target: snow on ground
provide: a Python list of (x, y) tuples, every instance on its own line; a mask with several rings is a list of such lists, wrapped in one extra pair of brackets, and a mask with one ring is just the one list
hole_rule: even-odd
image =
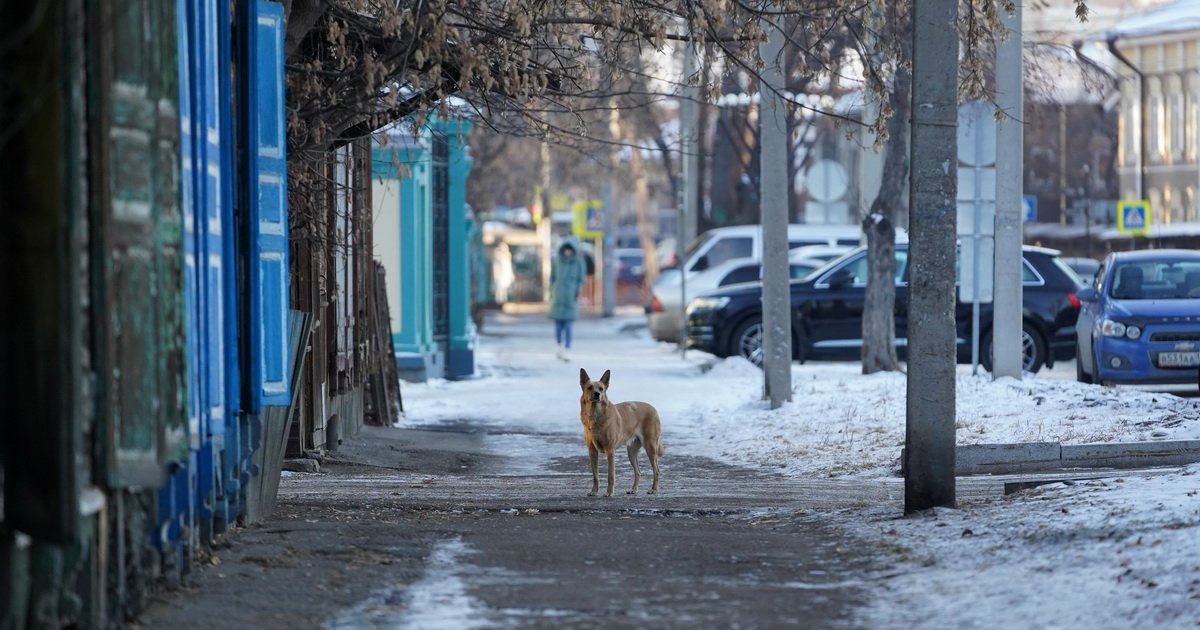
[(956, 510), (941, 509), (906, 518), (874, 512), (870, 517), (842, 516), (849, 529), (864, 539), (891, 546), (900, 563), (890, 571), (873, 603), (864, 613), (863, 624), (869, 627), (941, 628), (952, 618), (956, 628), (1196, 628), (1200, 623), (1200, 472), (1200, 464), (1193, 464), (1179, 473), (1157, 477), (1134, 476), (1051, 485)]
[[(879, 510), (831, 515), (856, 536), (893, 555), (900, 568), (879, 580), (878, 597), (864, 619), (870, 626), (945, 627), (937, 611), (950, 614), (956, 627), (1195, 627), (1200, 618), (1200, 465), (1178, 473), (1154, 477), (1136, 476), (1045, 487), (990, 501), (903, 519)], [(858, 363), (814, 362), (793, 365), (794, 400), (773, 412), (762, 399), (762, 372), (742, 359), (719, 360), (694, 350), (682, 358), (674, 346), (651, 341), (634, 312), (620, 311), (617, 318), (580, 320), (569, 363), (555, 360), (551, 323), (538, 315), (490, 317), (477, 351), (478, 378), (404, 385), (405, 426), (421, 426), (465, 419), (531, 433), (579, 435), (578, 404), (580, 366), (596, 378), (606, 369), (612, 369), (610, 396), (615, 400), (646, 400), (661, 410), (668, 453), (677, 448), (732, 464), (773, 469), (790, 476), (874, 478), (897, 475), (899, 451), (904, 442), (907, 380), (904, 374), (861, 375)], [(1074, 370), (995, 381), (960, 365), (956, 386), (957, 442), (963, 444), (1045, 441), (1068, 443), (1200, 439), (1200, 401), (1162, 392), (1084, 385), (1071, 380)]]

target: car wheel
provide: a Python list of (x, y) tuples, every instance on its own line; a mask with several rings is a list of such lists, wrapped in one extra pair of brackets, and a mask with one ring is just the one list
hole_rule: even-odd
[[(1026, 372), (1035, 373), (1041, 369), (1045, 363), (1046, 355), (1046, 344), (1038, 330), (1028, 323), (1024, 323), (1022, 327), (1021, 345), (1022, 349), (1022, 370)], [(993, 361), (992, 352), (992, 333), (990, 329), (981, 340), (981, 363), (988, 372), (992, 372)]]
[(1028, 324), (1023, 324), (1022, 331), (1022, 341), (1023, 369), (1031, 373), (1037, 373), (1045, 364), (1047, 343), (1043, 340), (1041, 333)]
[(1077, 381), (1081, 383), (1092, 384), (1095, 379), (1095, 374), (1090, 374), (1084, 371), (1082, 364), (1083, 363), (1081, 350), (1081, 346), (1077, 343), (1076, 356), (1076, 363)]
[(731, 338), (729, 356), (742, 356), (761, 368), (763, 362), (762, 340), (763, 330), (761, 318), (753, 317), (738, 326)]

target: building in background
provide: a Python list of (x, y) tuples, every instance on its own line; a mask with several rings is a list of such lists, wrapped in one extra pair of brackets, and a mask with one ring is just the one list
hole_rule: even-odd
[(472, 124), (468, 119), (433, 120), (420, 130), (400, 123), (377, 135), (372, 151), (373, 201), (375, 220), (375, 255), (388, 270), (388, 293), (395, 358), (402, 379), (419, 382), (431, 378), (464, 378), (474, 374), (475, 325), (472, 317), (471, 242), (475, 229), (472, 214), (466, 203), (466, 182), (472, 163), (465, 140)]
[(1121, 101), (1119, 121), (1120, 132), (1118, 156), (1121, 198), (1126, 199), (1144, 199), (1150, 202), (1152, 236), (1191, 231), (1200, 236), (1200, 214), (1197, 209), (1200, 168), (1197, 149), (1200, 142), (1200, 0), (1180, 0), (1118, 22), (1103, 34), (1107, 47), (1118, 60)]

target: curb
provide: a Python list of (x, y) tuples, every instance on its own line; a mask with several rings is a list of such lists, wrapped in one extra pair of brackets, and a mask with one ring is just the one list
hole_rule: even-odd
[[(1064, 469), (1093, 468), (1127, 469), (1185, 465), (1200, 462), (1200, 440), (1175, 440), (1168, 441), (1066, 445), (1056, 442), (962, 445), (955, 448), (955, 475), (1005, 474), (1054, 471)], [(905, 474), (905, 450), (901, 449), (901, 475)]]

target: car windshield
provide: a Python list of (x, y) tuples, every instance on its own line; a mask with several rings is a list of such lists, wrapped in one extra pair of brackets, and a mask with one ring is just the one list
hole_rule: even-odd
[(1114, 268), (1108, 289), (1110, 297), (1117, 299), (1138, 299), (1142, 300), (1163, 299), (1200, 299), (1200, 261), (1158, 260), (1150, 261), (1127, 262), (1118, 265)]
[(688, 245), (683, 254), (680, 260), (690, 260), (696, 252), (703, 245), (713, 238), (714, 235), (710, 233), (705, 233), (696, 238)]

